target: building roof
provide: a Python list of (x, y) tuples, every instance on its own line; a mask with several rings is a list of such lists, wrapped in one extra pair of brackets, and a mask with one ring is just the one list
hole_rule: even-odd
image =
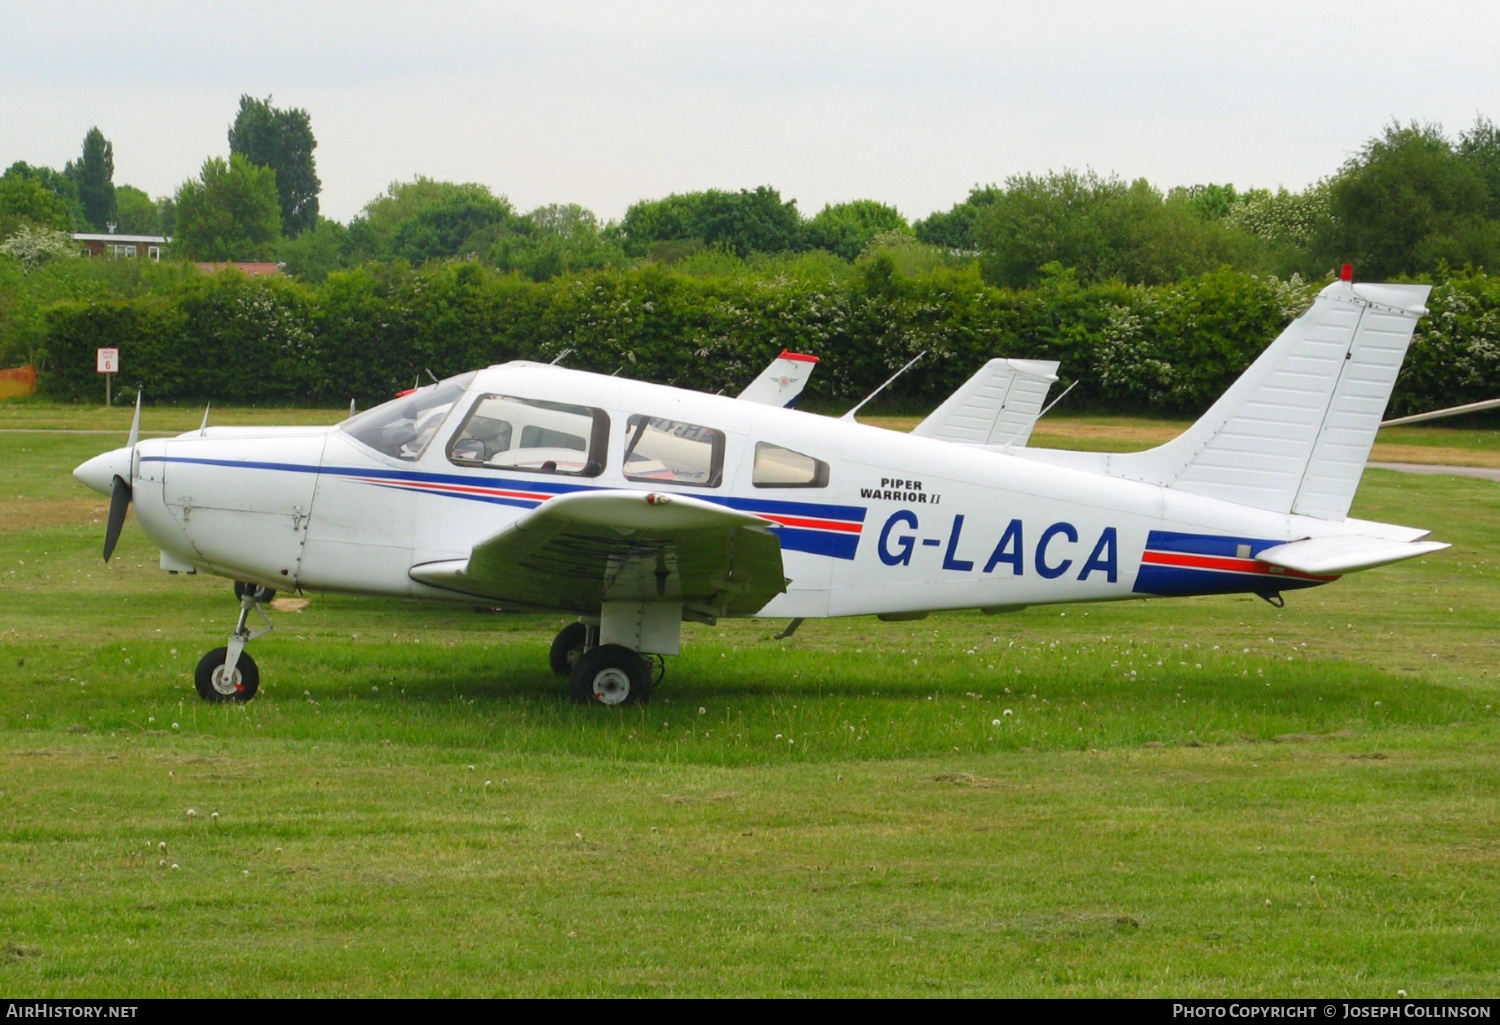
[(106, 233), (90, 233), (74, 232), (71, 237), (76, 241), (81, 241), (130, 244), (134, 243), (163, 245), (169, 242), (170, 238), (162, 236), (146, 235), (130, 235)]
[(282, 272), (282, 265), (277, 263), (259, 262), (198, 262), (193, 265), (201, 271), (208, 273), (215, 273), (228, 269), (233, 269), (251, 277), (275, 275)]

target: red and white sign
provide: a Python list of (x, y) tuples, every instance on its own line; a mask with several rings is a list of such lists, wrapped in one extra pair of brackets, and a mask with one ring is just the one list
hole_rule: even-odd
[(119, 372), (119, 350), (115, 348), (99, 348), (97, 352), (97, 372), (105, 374), (113, 374)]

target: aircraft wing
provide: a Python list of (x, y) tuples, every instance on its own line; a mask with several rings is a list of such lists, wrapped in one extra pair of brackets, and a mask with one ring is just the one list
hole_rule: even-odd
[(996, 358), (989, 361), (912, 431), (913, 435), (978, 446), (1025, 446), (1051, 386), (1057, 379), (1058, 361)]
[(468, 559), (428, 563), (412, 567), (410, 576), (419, 582), (509, 605), (597, 613), (603, 601), (674, 602), (707, 616), (757, 612), (785, 588), (780, 546), (768, 520), (684, 495), (614, 490), (567, 494), (553, 498), (473, 548)]

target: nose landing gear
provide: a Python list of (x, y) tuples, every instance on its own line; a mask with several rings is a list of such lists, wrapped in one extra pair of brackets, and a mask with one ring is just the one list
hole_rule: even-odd
[[(258, 666), (244, 649), (247, 643), (270, 632), (273, 628), (261, 605), (274, 598), (275, 590), (257, 585), (237, 581), (234, 586), (235, 595), (241, 601), (237, 624), (225, 647), (214, 648), (200, 660), (195, 673), (195, 688), (202, 699), (212, 703), (245, 702), (254, 697), (259, 685)], [(248, 628), (248, 618), (253, 611), (265, 623), (263, 628), (253, 631)]]

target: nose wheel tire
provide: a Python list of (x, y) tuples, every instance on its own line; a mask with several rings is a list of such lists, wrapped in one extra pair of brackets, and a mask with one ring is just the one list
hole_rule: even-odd
[(588, 629), (584, 623), (576, 622), (567, 626), (557, 635), (552, 644), (549, 657), (551, 670), (557, 677), (569, 677), (574, 667), (585, 652), (588, 636)]
[(248, 652), (241, 653), (232, 676), (226, 675), (224, 671), (228, 652), (226, 647), (219, 647), (207, 653), (199, 663), (195, 673), (195, 687), (202, 700), (213, 703), (245, 702), (250, 700), (258, 690), (259, 680), (258, 668)]
[(637, 653), (621, 645), (607, 644), (588, 650), (580, 657), (570, 673), (570, 693), (575, 702), (586, 704), (618, 705), (625, 704), (644, 704), (649, 698), (652, 686), (652, 675), (646, 661)]

